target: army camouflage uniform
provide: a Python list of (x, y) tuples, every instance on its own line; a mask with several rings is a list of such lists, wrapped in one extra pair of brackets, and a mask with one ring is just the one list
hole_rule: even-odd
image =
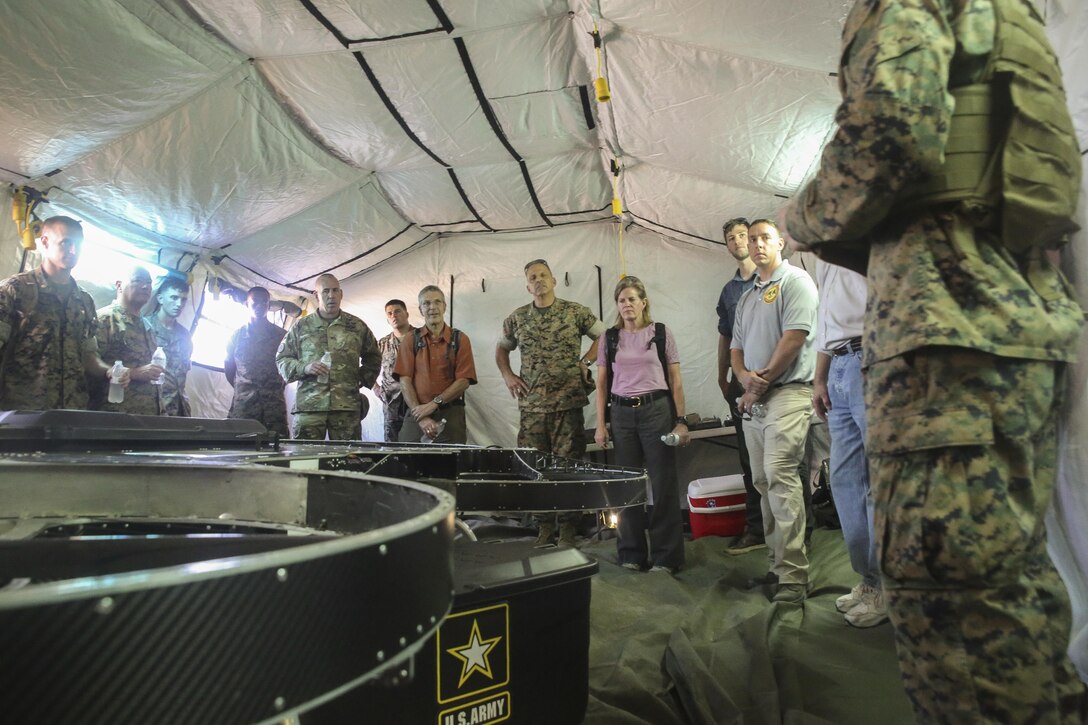
[(157, 313), (144, 317), (154, 335), (157, 347), (162, 347), (166, 356), (166, 365), (160, 392), (163, 415), (187, 417), (191, 416), (191, 407), (185, 389), (187, 374), (191, 367), (191, 359), (193, 348), (190, 331), (178, 322), (169, 327), (158, 321)]
[[(597, 340), (604, 331), (604, 326), (588, 308), (578, 303), (556, 298), (552, 305), (541, 309), (530, 303), (518, 308), (504, 320), (502, 335), (497, 343), (508, 351), (521, 347), (521, 365), (519, 374), (528, 387), (528, 392), (519, 399), (520, 422), (517, 441), (518, 446), (531, 448), (565, 457), (582, 458), (586, 449), (584, 407), (589, 402), (579, 363), (583, 335)], [(580, 519), (580, 513), (560, 514), (560, 523), (571, 524)], [(536, 515), (537, 524), (550, 522), (551, 517)]]
[[(399, 346), (402, 341), (392, 332), (378, 341), (378, 348), (382, 357), (381, 370), (373, 389), (375, 394), (383, 404), (384, 412), (384, 441), (397, 441), (408, 407), (401, 390), (401, 383), (393, 377), (393, 369), (396, 363)], [(409, 340), (415, 328), (411, 328), (405, 335)]]
[[(366, 412), (362, 405), (366, 399), (359, 391), (374, 384), (382, 361), (375, 338), (364, 321), (346, 312), (342, 312), (334, 319), (326, 322), (316, 313), (303, 317), (287, 333), (276, 352), (276, 364), (282, 378), (287, 382), (299, 381), (293, 411), (292, 438), (324, 439), (327, 431), (331, 440), (361, 439), (361, 420)], [(318, 383), (316, 376), (305, 374), (302, 370), (310, 363), (319, 361), (325, 351), (331, 351), (333, 360), (328, 383)]]
[[(1011, 27), (997, 24), (1019, 13), (1019, 25), (1042, 37), (1041, 24), (1021, 0), (861, 0), (853, 7), (844, 31), (838, 132), (824, 151), (820, 172), (786, 212), (789, 233), (832, 262), (868, 271), (869, 291), (865, 329), (866, 400), (875, 532), (905, 687), (920, 722), (1082, 723), (1083, 688), (1066, 654), (1070, 623), (1068, 596), (1047, 554), (1044, 518), (1055, 482), (1056, 422), (1064, 363), (1073, 360), (1083, 314), (1040, 246), (1021, 245), (1025, 232), (1053, 242), (1043, 225), (1011, 235), (985, 213), (1004, 187), (994, 184), (978, 206), (962, 203), (912, 204), (911, 185), (938, 178), (954, 138), (948, 132), (954, 107), (949, 89), (985, 81), (989, 58), (1001, 58), (994, 40)], [(1056, 184), (1079, 188), (1080, 161), (1062, 126), (1071, 131), (1060, 85), (1016, 109), (1020, 115), (1049, 101), (1059, 105), (1040, 126), (1050, 142), (1070, 148), (1039, 168), (1065, 164)], [(1022, 77), (1043, 72), (1061, 84), (1044, 37)], [(1050, 197), (1003, 197), (1006, 203), (1045, 204)], [(993, 124), (1015, 138), (1018, 126)]]
[[(98, 311), (98, 336), (102, 359), (110, 366), (119, 359), (125, 367), (130, 369), (150, 364), (157, 343), (155, 337), (142, 317), (129, 313), (122, 304), (115, 302)], [(118, 404), (107, 402), (108, 382), (103, 380), (90, 383), (91, 408), (99, 410), (122, 412), (141, 415), (161, 415), (160, 386), (150, 383), (131, 380), (124, 393), (124, 400)]]
[(227, 346), (227, 358), (234, 361), (236, 368), (233, 386), (234, 390), (228, 417), (258, 420), (269, 430), (284, 437), (288, 437), (284, 383), (276, 366), (276, 352), (285, 334), (283, 329), (265, 319), (259, 319), (236, 330), (232, 335)]
[(92, 299), (74, 280), (59, 288), (51, 284), (40, 268), (0, 280), (0, 410), (87, 409), (88, 395), (83, 356), (89, 353), (97, 354), (97, 320)]

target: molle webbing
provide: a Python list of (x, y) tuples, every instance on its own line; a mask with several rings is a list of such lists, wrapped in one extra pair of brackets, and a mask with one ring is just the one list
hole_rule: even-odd
[(1080, 155), (1056, 57), (1048, 42), (1041, 22), (1023, 0), (992, 0), (996, 18), (995, 47), (987, 67), (988, 82), (949, 89), (956, 101), (942, 171), (904, 190), (899, 209), (959, 202), (980, 220), (990, 214), (989, 223), (997, 226), (1006, 247), (1016, 254), (1033, 247), (1050, 247), (1061, 243), (1079, 227), (1073, 221), (1081, 185)]

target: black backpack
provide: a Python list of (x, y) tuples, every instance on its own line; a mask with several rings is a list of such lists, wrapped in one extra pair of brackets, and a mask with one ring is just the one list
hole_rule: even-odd
[[(451, 327), (451, 341), (447, 349), (446, 357), (449, 368), (449, 375), (451, 380), (456, 380), (456, 358), (461, 337), (461, 331)], [(413, 331), (413, 345), (414, 353), (417, 354), (425, 348), (425, 342), (421, 334), (421, 328), (415, 328)]]
[[(615, 327), (610, 327), (605, 331), (606, 355), (608, 375), (608, 398), (606, 402), (606, 417), (608, 417), (611, 409), (612, 386), (614, 382), (613, 365), (618, 348), (620, 330)], [(652, 341), (657, 347), (658, 356), (661, 363), (667, 387), (670, 393), (668, 400), (674, 417), (676, 416), (675, 403), (671, 394), (671, 383), (666, 356), (666, 325), (657, 321), (654, 325), (654, 334)]]

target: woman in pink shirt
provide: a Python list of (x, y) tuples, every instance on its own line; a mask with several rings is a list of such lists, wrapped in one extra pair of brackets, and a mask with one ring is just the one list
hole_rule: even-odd
[[(647, 505), (624, 508), (619, 521), (618, 558), (621, 565), (630, 570), (675, 573), (684, 563), (682, 523), (676, 473), (675, 449), (662, 441), (663, 436), (675, 433), (680, 445), (688, 445), (688, 429), (683, 417), (685, 406), (678, 354), (672, 334), (664, 325), (653, 323), (645, 287), (637, 277), (625, 276), (616, 286), (614, 297), (617, 307), (617, 319), (614, 327), (606, 331), (605, 344), (598, 346), (597, 413), (596, 443), (603, 448), (608, 446), (610, 435), (606, 420), (610, 419), (612, 441), (616, 450), (615, 461), (618, 465), (647, 469), (650, 480)], [(606, 418), (606, 403), (611, 414)]]

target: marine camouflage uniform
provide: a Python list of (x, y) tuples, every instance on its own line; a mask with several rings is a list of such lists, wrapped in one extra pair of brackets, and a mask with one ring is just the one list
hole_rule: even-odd
[(157, 347), (162, 347), (166, 356), (166, 365), (160, 392), (164, 415), (187, 417), (191, 416), (191, 407), (186, 392), (185, 385), (188, 372), (191, 368), (191, 359), (193, 347), (190, 331), (178, 322), (168, 327), (160, 322), (156, 313), (144, 317), (156, 338)]
[(228, 360), (233, 360), (236, 366), (233, 388), (233, 395), (228, 417), (238, 419), (252, 419), (261, 422), (267, 429), (284, 437), (288, 437), (284, 383), (276, 366), (276, 351), (285, 334), (283, 329), (265, 319), (259, 319), (236, 330), (228, 342), (226, 353)]
[[(408, 407), (401, 390), (401, 383), (393, 377), (393, 369), (396, 363), (399, 347), (402, 340), (396, 336), (394, 331), (378, 340), (378, 347), (382, 357), (381, 370), (373, 389), (375, 394), (383, 404), (384, 412), (384, 441), (397, 441)], [(415, 328), (411, 328), (404, 336), (411, 336)]]
[(73, 280), (59, 289), (50, 283), (43, 271), (37, 269), (0, 280), (0, 410), (87, 409), (88, 395), (84, 364), (85, 353), (97, 353), (97, 322), (92, 298)]
[[(361, 420), (367, 411), (362, 407), (365, 398), (359, 391), (374, 384), (381, 365), (381, 357), (373, 334), (364, 321), (342, 310), (335, 319), (326, 322), (317, 312), (302, 318), (287, 333), (276, 352), (276, 364), (282, 378), (287, 382), (299, 381), (293, 409), (292, 438), (324, 439), (327, 432), (331, 440), (361, 439)], [(302, 372), (306, 366), (319, 360), (326, 351), (331, 351), (333, 360), (327, 384), (318, 382), (317, 377)]]
[[(149, 365), (158, 342), (143, 318), (127, 311), (122, 303), (115, 302), (98, 311), (98, 334), (101, 356), (108, 366), (119, 360), (128, 369)], [(123, 412), (141, 415), (161, 415), (159, 386), (147, 381), (132, 380), (125, 389), (123, 402), (117, 404), (108, 402), (108, 382), (104, 380), (92, 382), (90, 393), (91, 407), (99, 410)]]
[[(531, 448), (565, 457), (582, 458), (586, 449), (584, 407), (589, 402), (579, 363), (583, 335), (597, 340), (605, 329), (590, 309), (578, 303), (556, 298), (551, 306), (540, 308), (532, 303), (519, 307), (505, 319), (499, 345), (510, 352), (521, 347), (521, 365), (519, 375), (529, 388), (519, 399), (520, 421), (517, 442), (518, 446)], [(580, 519), (580, 512), (560, 514), (560, 524), (568, 528)], [(550, 524), (551, 516), (536, 514), (534, 518), (538, 524)]]
[[(866, 402), (875, 532), (905, 687), (920, 722), (1082, 723), (1083, 688), (1065, 652), (1070, 628), (1069, 598), (1046, 552), (1045, 516), (1055, 480), (1056, 418), (1060, 403), (1063, 363), (1072, 361), (1083, 316), (1062, 278), (1038, 246), (1013, 254), (1008, 246), (1019, 241), (957, 203), (907, 208), (904, 188), (943, 168), (953, 105), (948, 89), (979, 82), (995, 45), (995, 0), (858, 0), (846, 22), (840, 82), (844, 100), (837, 114), (838, 132), (824, 151), (820, 172), (786, 212), (789, 233), (827, 259), (864, 270), (868, 256), (869, 295), (865, 327)], [(1063, 161), (1078, 187), (1080, 163), (1074, 147)], [(1042, 133), (1053, 134), (1063, 114), (1051, 114)], [(1025, 75), (1053, 62), (1040, 53)], [(1021, 0), (998, 0), (1002, 17)]]
[(582, 457), (585, 452), (584, 420), (583, 409), (588, 400), (579, 364), (583, 335), (597, 340), (605, 327), (588, 308), (580, 304), (556, 298), (553, 304), (541, 309), (531, 303), (518, 308), (505, 319), (499, 345), (509, 351), (521, 348), (521, 366), (519, 374), (529, 389), (518, 401), (521, 416), (517, 444), (566, 457)]

